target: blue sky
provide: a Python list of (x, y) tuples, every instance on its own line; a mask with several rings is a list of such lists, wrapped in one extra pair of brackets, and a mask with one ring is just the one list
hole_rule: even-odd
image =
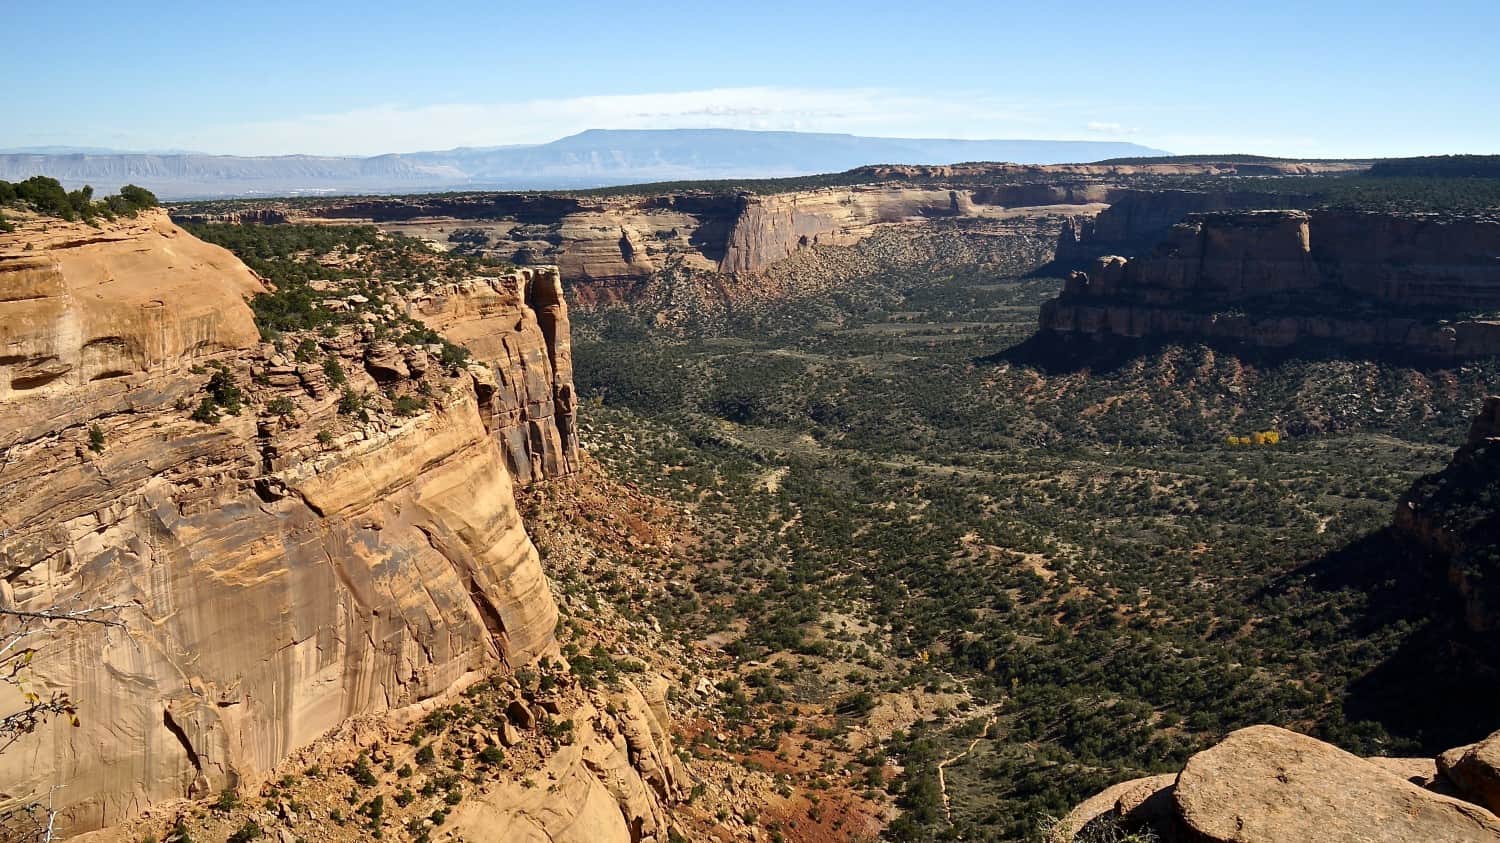
[(1500, 151), (1500, 2), (1342, 2), (1262, 0), (1247, 4), (1135, 2), (744, 2), (731, 4), (634, 2), (356, 2), (146, 3), (0, 1), (7, 56), (0, 80), (0, 147), (66, 145), (251, 154), (357, 154), (545, 141), (587, 128), (724, 127), (837, 131), (886, 136), (1123, 139), (1182, 153), (1243, 152), (1297, 156), (1360, 156)]

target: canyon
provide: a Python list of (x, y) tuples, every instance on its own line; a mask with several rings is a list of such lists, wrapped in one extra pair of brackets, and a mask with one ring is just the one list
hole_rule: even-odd
[[(1359, 840), (1391, 812), (1416, 818), (1392, 834), (1492, 839), (1493, 738), (1473, 742), (1481, 715), (1455, 704), (1441, 744), (1380, 706), (1407, 642), (1479, 651), (1495, 627), (1493, 489), (1500, 406), (1491, 394), (1500, 224), (1487, 212), (1332, 207), (1325, 178), (1360, 171), (1350, 164), (1225, 163), (885, 166), (788, 184), (202, 203), (82, 224), (6, 208), (14, 230), (0, 234), (0, 610), (86, 613), (35, 636), (23, 686), (0, 685), (10, 708), (36, 695), (63, 708), (0, 756), (0, 810), (49, 803), (63, 831), (93, 840), (218, 839), (253, 825), (288, 839), (467, 838), (496, 829), (538, 841), (893, 837), (1032, 835), (1041, 816), (1097, 790), (1057, 832), (1154, 825), (1165, 839), (1236, 839), (1232, 814), (1263, 839), (1283, 838), (1307, 810)], [(1347, 554), (1406, 555), (1433, 583), (1372, 570), (1359, 588), (1324, 584)]]
[[(282, 200), (231, 200), (182, 203), (173, 207), (174, 218), (185, 223), (282, 223), (371, 222), (396, 229), (403, 224), (426, 236), (476, 223), (482, 249), (523, 264), (530, 260), (560, 264), (566, 282), (639, 280), (662, 268), (669, 258), (682, 258), (690, 267), (728, 273), (758, 272), (792, 252), (822, 243), (849, 244), (867, 235), (874, 226), (927, 219), (1001, 216), (1032, 208), (1067, 207), (1083, 218), (1107, 210), (1096, 227), (1080, 219), (1069, 229), (1083, 251), (1104, 247), (1091, 245), (1154, 240), (1188, 212), (1221, 208), (1266, 206), (1267, 193), (1254, 190), (1144, 189), (1139, 182), (1172, 178), (1222, 179), (1360, 172), (1367, 164), (1267, 160), (1248, 162), (1226, 161), (1064, 165), (968, 164), (937, 166), (865, 166), (830, 175), (804, 178), (744, 180), (752, 189), (736, 187), (736, 182), (626, 187), (598, 191), (534, 193), (462, 192), (409, 196)], [(1309, 196), (1291, 196), (1281, 201), (1310, 202)]]

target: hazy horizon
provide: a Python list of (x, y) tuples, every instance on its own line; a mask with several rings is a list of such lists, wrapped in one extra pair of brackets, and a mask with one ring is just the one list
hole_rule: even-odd
[(1409, 3), (1263, 4), (1253, 17), (1221, 9), (1183, 12), (1164, 2), (1074, 4), (1063, 18), (1052, 8), (956, 1), (913, 10), (897, 3), (761, 4), (753, 13), (619, 15), (617, 9), (580, 1), (501, 10), (467, 1), (441, 11), (336, 2), (311, 7), (277, 0), (249, 7), (211, 9), (170, 2), (135, 8), (91, 1), (62, 8), (30, 4), (7, 14), (14, 70), (8, 90), (12, 119), (0, 128), (0, 148), (63, 146), (139, 150), (192, 150), (210, 154), (353, 156), (541, 143), (588, 129), (723, 128), (839, 133), (889, 138), (1112, 140), (1190, 154), (1235, 152), (1290, 157), (1370, 157), (1500, 151), (1500, 120), (1489, 106), (1498, 63), (1487, 41), (1500, 19), (1493, 5), (1459, 1), (1434, 9)]

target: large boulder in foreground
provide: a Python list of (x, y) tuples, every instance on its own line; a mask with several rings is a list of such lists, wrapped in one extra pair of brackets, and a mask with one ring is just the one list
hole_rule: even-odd
[(1482, 805), (1493, 811), (1500, 811), (1500, 732), (1496, 732), (1479, 742), (1447, 751), (1437, 758), (1438, 767), (1465, 798)]
[(1500, 818), (1480, 806), (1429, 791), (1362, 759), (1316, 739), (1262, 724), (1233, 732), (1221, 743), (1192, 757), (1178, 778), (1174, 794), (1179, 819), (1191, 838), (1226, 843), (1288, 843), (1292, 841), (1370, 843), (1420, 841), (1500, 841)]

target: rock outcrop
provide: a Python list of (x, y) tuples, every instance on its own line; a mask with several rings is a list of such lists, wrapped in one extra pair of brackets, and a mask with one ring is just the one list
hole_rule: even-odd
[(1444, 469), (1417, 481), (1399, 503), (1395, 515), (1395, 527), (1446, 565), (1448, 579), (1463, 600), (1465, 624), (1478, 633), (1500, 628), (1500, 544), (1500, 512), (1494, 503), (1500, 499), (1500, 397), (1489, 397), (1471, 425), (1467, 440)]
[(1067, 190), (1007, 190), (996, 188), (976, 190), (900, 188), (873, 186), (743, 197), (742, 207), (732, 226), (719, 271), (727, 273), (760, 273), (801, 249), (817, 245), (851, 245), (869, 236), (877, 226), (942, 218), (1006, 216), (1006, 206), (997, 203), (1007, 201), (1054, 204), (1053, 200), (1064, 200), (1101, 197), (1073, 195)]
[[(78, 704), (79, 726), (52, 719), (0, 755), (0, 810), (40, 798), (60, 809), (60, 829), (72, 832), (114, 824), (157, 802), (257, 783), (284, 758), (354, 715), (402, 708), (440, 694), (497, 665), (519, 666), (555, 649), (556, 608), (514, 500), (512, 485), (568, 472), (575, 453), (567, 316), (555, 270), (529, 271), (412, 305), (478, 351), (470, 366), (441, 365), (422, 347), (386, 348), (351, 328), (316, 338), (319, 354), (342, 364), (352, 390), (366, 392), (366, 409), (350, 413), (318, 367), (300, 364), (260, 341), (245, 298), (263, 289), (259, 279), (226, 251), (195, 240), (157, 212), (97, 229), (50, 220), (18, 220), (16, 233), (0, 237), (0, 606), (25, 612), (100, 607), (106, 623), (50, 625), (24, 641), (35, 653), (24, 679), (29, 692), (69, 694)], [(13, 686), (0, 684), (0, 712), (24, 705)], [(394, 413), (388, 395), (407, 401)]]
[(423, 292), (408, 298), (410, 314), (473, 353), (481, 368), (474, 372), (476, 394), (485, 423), (501, 444), (511, 471), (521, 484), (569, 473), (577, 462), (576, 401), (573, 383), (569, 319), (558, 270), (553, 267), (526, 268), (497, 278), (482, 278)]
[(587, 702), (565, 713), (573, 728), (573, 739), (544, 761), (545, 789), (527, 785), (524, 781), (503, 783), (457, 809), (445, 826), (471, 840), (496, 839), (542, 843), (636, 843), (667, 838), (668, 819), (662, 807), (682, 797), (683, 775), (674, 756), (666, 724), (659, 721), (642, 693), (629, 683), (606, 702), (608, 713)]
[(1410, 769), (1431, 769), (1431, 760), (1363, 759), (1318, 740), (1277, 727), (1261, 725), (1235, 731), (1217, 745), (1192, 757), (1180, 774), (1123, 783), (1078, 807), (1058, 828), (1054, 841), (1084, 839), (1092, 825), (1116, 828), (1150, 828), (1162, 840), (1225, 843), (1290, 843), (1298, 841), (1365, 843), (1417, 841), (1500, 841), (1500, 818), (1476, 802), (1444, 794), (1411, 780)]
[(261, 283), (234, 255), (186, 235), (157, 210), (98, 231), (86, 225), (56, 222), (25, 235), (0, 236), (0, 401), (58, 394), (108, 380), (179, 365), (198, 357), (250, 347), (260, 339), (243, 298), (263, 290)]
[(1133, 259), (1102, 257), (1089, 272), (1072, 274), (1059, 297), (1042, 307), (1041, 329), (1057, 335), (1098, 338), (1180, 338), (1226, 341), (1279, 349), (1308, 341), (1449, 359), (1500, 354), (1500, 320), (1472, 315), (1500, 310), (1500, 218), (1320, 210), (1230, 212), (1193, 215), (1172, 228), (1169, 238), (1150, 255)]
[(1442, 774), (1467, 798), (1495, 812), (1500, 812), (1500, 731), (1478, 742), (1444, 752), (1437, 760), (1437, 765)]
[(1083, 267), (1104, 254), (1133, 256), (1149, 253), (1154, 246), (1168, 237), (1173, 227), (1191, 214), (1220, 211), (1233, 211), (1274, 208), (1302, 208), (1312, 204), (1312, 197), (1300, 195), (1278, 195), (1248, 190), (1211, 191), (1207, 190), (1126, 188), (1112, 191), (1107, 199), (1109, 206), (1095, 216), (1071, 219), (1061, 233), (1057, 248), (1057, 264), (1061, 267)]

